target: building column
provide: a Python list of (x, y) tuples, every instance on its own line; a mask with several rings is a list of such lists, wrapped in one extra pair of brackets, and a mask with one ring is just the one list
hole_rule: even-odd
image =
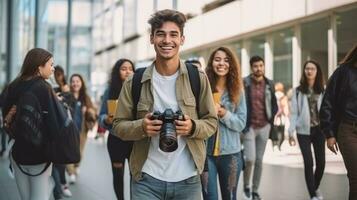
[(292, 39), (292, 52), (293, 74), (292, 79), (293, 77), (292, 83), (293, 83), (292, 87), (297, 87), (299, 84), (300, 79), (302, 70), (301, 61), (301, 27), (299, 24), (294, 27), (294, 35)]
[(270, 79), (271, 79), (275, 78), (273, 76), (274, 69), (273, 71), (273, 39), (271, 35), (267, 35), (266, 38), (266, 40), (264, 44), (264, 51), (265, 69), (265, 76)]
[(249, 41), (244, 40), (242, 45), (241, 54), (242, 71), (242, 76), (245, 77), (249, 75), (250, 73), (250, 66), (249, 61), (250, 57), (249, 53), (250, 43)]
[(35, 47), (39, 47), (42, 48), (47, 49), (47, 29), (48, 31), (47, 21), (45, 21), (44, 16), (47, 10), (48, 0), (35, 0), (35, 23), (34, 27), (35, 31), (34, 42)]
[(13, 62), (12, 58), (13, 54), (13, 47), (12, 43), (13, 39), (14, 26), (13, 19), (14, 21), (13, 15), (14, 17), (13, 13), (14, 1), (10, 0), (7, 0), (7, 20), (6, 25), (7, 23), (6, 41), (7, 41), (6, 48), (6, 73), (7, 71), (6, 78), (6, 82), (8, 83), (11, 81), (13, 72), (12, 73), (13, 66), (12, 68)]
[(66, 73), (68, 77), (70, 75), (71, 61), (71, 44), (72, 34), (71, 30), (72, 26), (72, 0), (68, 0), (67, 2), (68, 2), (67, 6), (68, 6), (67, 22), (66, 37)]
[(328, 30), (328, 76), (329, 78), (337, 67), (337, 25), (336, 16), (337, 15), (333, 14), (329, 17), (330, 19), (330, 26)]

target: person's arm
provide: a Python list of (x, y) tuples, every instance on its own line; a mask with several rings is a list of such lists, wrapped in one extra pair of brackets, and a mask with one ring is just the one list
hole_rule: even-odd
[(107, 113), (108, 113), (107, 106), (107, 102), (109, 95), (109, 90), (106, 90), (103, 95), (101, 104), (100, 111), (98, 119), (98, 122), (100, 126), (108, 130), (110, 130), (112, 128), (112, 124), (105, 123), (108, 116)]
[(291, 98), (291, 109), (289, 121), (289, 123), (290, 121), (288, 130), (289, 136), (289, 142), (290, 146), (294, 146), (296, 142), (295, 143), (294, 133), (296, 130), (296, 124), (298, 116), (299, 111), (297, 110), (299, 109), (298, 102), (298, 97), (297, 92), (298, 92), (296, 88), (294, 90), (293, 88), (292, 94), (293, 94)]
[(342, 88), (336, 88), (339, 77), (340, 76), (341, 76), (340, 72), (342, 67), (338, 67), (335, 71), (330, 78), (327, 84), (327, 86), (324, 94), (319, 113), (321, 130), (325, 134), (326, 138), (334, 137), (337, 134), (333, 132), (334, 130), (333, 126), (337, 123), (336, 112), (335, 114), (334, 109), (336, 109), (337, 104), (336, 100), (338, 96), (338, 94), (337, 90), (339, 90)]
[(272, 85), (270, 85), (272, 93), (271, 96), (271, 106), (272, 112), (271, 110), (272, 114), (272, 122), (274, 122), (275, 116), (277, 114), (278, 110), (277, 97), (276, 99), (275, 93), (274, 82), (272, 81), (269, 83)]
[(132, 112), (133, 108), (133, 102), (131, 92), (132, 81), (132, 77), (128, 77), (123, 84), (121, 92), (118, 99), (118, 103), (116, 113), (113, 122), (113, 133), (119, 137), (123, 140), (127, 140), (132, 141), (140, 140), (147, 137), (147, 135), (143, 128), (143, 119), (135, 119)]
[(188, 138), (202, 139), (206, 139), (215, 133), (217, 129), (218, 123), (218, 119), (217, 115), (210, 85), (208, 79), (204, 73), (200, 71), (200, 80), (201, 86), (199, 100), (200, 100), (199, 105), (199, 111), (198, 115), (199, 119), (192, 119), (194, 129), (192, 131), (191, 129), (191, 134)]
[(289, 121), (290, 123), (288, 130), (289, 136), (292, 137), (296, 129), (296, 123), (298, 116), (298, 104), (296, 92), (298, 92), (296, 88), (294, 88), (292, 94), (293, 94), (291, 100), (291, 108)]
[(247, 116), (247, 110), (244, 92), (242, 92), (240, 96), (240, 101), (238, 106), (237, 104), (237, 107), (234, 112), (227, 110), (225, 115), (221, 118), (219, 120), (229, 128), (239, 133), (245, 128)]

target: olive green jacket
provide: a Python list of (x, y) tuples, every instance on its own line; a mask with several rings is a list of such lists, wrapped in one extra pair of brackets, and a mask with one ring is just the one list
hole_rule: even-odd
[[(142, 168), (147, 158), (150, 145), (150, 139), (144, 131), (142, 125), (144, 116), (148, 113), (153, 112), (153, 106), (154, 102), (152, 90), (152, 78), (154, 63), (146, 69), (141, 80), (142, 84), (140, 99), (137, 106), (137, 118), (132, 115), (133, 101), (131, 93), (133, 75), (124, 82), (118, 101), (118, 104), (113, 123), (113, 132), (123, 140), (130, 141), (134, 141), (129, 163), (131, 173), (136, 180), (140, 180)], [(206, 154), (206, 149), (204, 140), (216, 132), (218, 121), (211, 90), (209, 82), (204, 72), (199, 69), (200, 83), (201, 87), (199, 97), (199, 114), (196, 110), (196, 104), (194, 95), (190, 87), (189, 75), (186, 66), (183, 61), (180, 60), (179, 75), (176, 81), (176, 96), (179, 107), (183, 113), (190, 116), (194, 123), (195, 128), (190, 136), (187, 136), (187, 145), (194, 161), (199, 174), (203, 171)]]

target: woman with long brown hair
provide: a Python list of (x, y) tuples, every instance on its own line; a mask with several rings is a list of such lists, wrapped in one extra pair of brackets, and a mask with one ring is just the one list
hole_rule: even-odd
[(349, 193), (349, 200), (353, 200), (357, 199), (357, 158), (356, 154), (357, 150), (357, 87), (357, 43), (354, 46), (343, 59), (340, 63), (340, 65), (335, 71), (330, 78), (327, 85), (325, 94), (322, 102), (320, 114), (321, 128), (327, 139), (327, 145), (330, 150), (336, 154), (339, 146), (347, 170), (347, 174), (349, 181), (350, 188)]
[(236, 199), (236, 194), (239, 176), (243, 166), (243, 162), (241, 152), (241, 146), (240, 135), (245, 126), (247, 109), (243, 90), (243, 86), (240, 66), (236, 57), (231, 50), (225, 47), (218, 47), (210, 56), (206, 70), (207, 75), (214, 95), (220, 97), (216, 101), (216, 108), (219, 119), (219, 127), (217, 133), (208, 139), (207, 143), (208, 183), (203, 182), (203, 195), (205, 200), (213, 200), (218, 199), (217, 182), (217, 174), (219, 178), (221, 192), (223, 200)]
[(99, 120), (99, 124), (103, 127), (110, 131), (108, 138), (107, 146), (111, 162), (112, 167), (113, 179), (113, 183), (114, 191), (118, 200), (124, 200), (124, 172), (125, 160), (129, 158), (131, 152), (132, 146), (132, 142), (128, 141), (124, 141), (119, 138), (113, 134), (112, 126), (113, 120), (113, 113), (108, 112), (108, 100), (118, 100), (119, 95), (123, 84), (126, 79), (134, 72), (134, 66), (133, 62), (127, 59), (119, 59), (115, 64), (112, 69), (110, 79), (108, 82), (108, 89), (104, 93), (101, 106)]
[[(87, 95), (87, 90), (86, 85), (83, 78), (80, 74), (73, 74), (70, 78), (70, 90), (76, 100), (74, 110), (74, 114), (73, 118), (75, 123), (80, 131), (80, 147), (81, 159), (82, 159), (84, 148), (87, 138), (88, 129), (87, 124), (87, 117), (88, 113), (96, 113), (92, 102), (88, 94)], [(76, 178), (78, 174), (79, 163), (72, 165), (68, 165), (68, 170), (70, 181), (72, 184), (76, 182)]]
[[(53, 55), (49, 52), (40, 48), (34, 48), (27, 53), (22, 66), (19, 76), (9, 85), (8, 94), (5, 99), (4, 106), (4, 126), (10, 130), (8, 132), (15, 141), (11, 151), (10, 159), (21, 200), (49, 200), (51, 192), (54, 185), (51, 179), (52, 163), (51, 165), (46, 151), (50, 137), (53, 132), (53, 126), (57, 123), (54, 119), (57, 112), (50, 106), (54, 93), (50, 85), (46, 81), (53, 73)], [(32, 98), (24, 100), (29, 104), (21, 104), (21, 99), (25, 98), (24, 94), (33, 94)], [(26, 114), (23, 110), (24, 106), (31, 109), (31, 113), (36, 113), (36, 115)], [(13, 132), (14, 125), (17, 128), (22, 127), (23, 129)], [(40, 105), (40, 110), (34, 109), (33, 105)], [(26, 119), (25, 123), (29, 126), (23, 126), (22, 119)], [(36, 132), (36, 135), (31, 133)]]
[[(320, 65), (315, 61), (309, 60), (305, 62), (299, 86), (293, 90), (291, 109), (290, 124), (288, 132), (290, 136), (289, 141), (289, 145), (295, 145), (295, 141), (293, 134), (296, 130), (297, 137), (302, 154), (304, 163), (305, 179), (308, 191), (311, 199), (316, 200), (322, 199), (322, 195), (319, 189), (319, 187), (325, 168), (325, 138), (321, 132), (319, 116), (318, 115), (324, 90), (324, 83), (323, 74)], [(314, 163), (311, 149), (311, 145), (313, 145), (315, 158), (316, 167), (314, 172), (313, 165)]]

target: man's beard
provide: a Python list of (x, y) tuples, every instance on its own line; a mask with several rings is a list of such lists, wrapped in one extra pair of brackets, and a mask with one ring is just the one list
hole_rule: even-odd
[(258, 73), (253, 73), (254, 78), (258, 79), (264, 76), (264, 73), (260, 72)]

